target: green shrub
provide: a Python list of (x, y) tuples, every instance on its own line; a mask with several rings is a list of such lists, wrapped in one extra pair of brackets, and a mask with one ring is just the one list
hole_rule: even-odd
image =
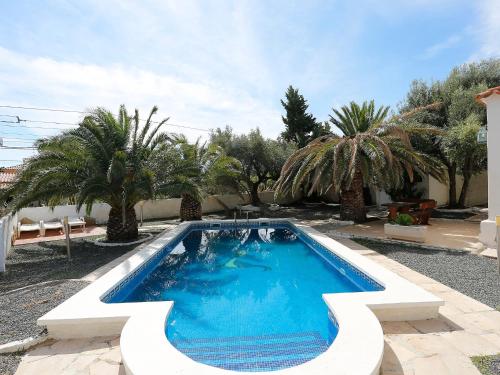
[(395, 223), (399, 225), (408, 226), (413, 225), (414, 221), (414, 219), (408, 214), (398, 214), (395, 220)]

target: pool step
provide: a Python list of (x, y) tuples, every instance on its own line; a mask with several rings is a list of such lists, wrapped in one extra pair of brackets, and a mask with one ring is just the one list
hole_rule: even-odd
[(300, 332), (285, 334), (250, 336), (183, 339), (171, 340), (172, 344), (179, 350), (192, 359), (205, 364), (229, 370), (244, 371), (269, 371), (281, 369), (297, 365), (309, 361), (328, 349), (328, 341), (321, 337), (320, 332), (312, 332)]

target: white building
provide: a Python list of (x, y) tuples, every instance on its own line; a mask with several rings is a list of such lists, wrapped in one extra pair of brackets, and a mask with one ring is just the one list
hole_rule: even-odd
[(488, 157), (488, 219), (481, 222), (480, 239), (483, 243), (490, 247), (496, 247), (496, 230), (495, 217), (500, 215), (500, 86), (488, 90), (478, 95), (476, 99), (480, 102), (485, 104), (487, 108), (487, 125), (488, 131), (487, 135)]

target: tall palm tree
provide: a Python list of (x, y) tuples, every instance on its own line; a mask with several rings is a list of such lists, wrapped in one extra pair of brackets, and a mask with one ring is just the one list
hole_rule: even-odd
[(71, 200), (76, 202), (78, 209), (85, 205), (89, 213), (94, 202), (105, 202), (111, 206), (107, 227), (107, 236), (110, 241), (134, 239), (138, 237), (138, 229), (134, 205), (141, 200), (154, 198), (157, 186), (156, 175), (160, 167), (156, 161), (165, 148), (170, 138), (166, 133), (158, 131), (168, 119), (163, 120), (153, 126), (152, 118), (158, 109), (154, 106), (141, 129), (138, 110), (131, 118), (122, 104), (117, 117), (103, 107), (90, 111), (77, 128), (66, 131), (59, 135), (42, 140), (37, 143), (38, 154), (25, 162), (16, 183), (4, 194), (14, 197), (13, 208), (19, 209), (36, 200), (46, 201), (51, 206)]
[(332, 188), (340, 194), (341, 209), (340, 214), (341, 220), (366, 221), (366, 215), (363, 194), (363, 186), (370, 186), (381, 189), (388, 189), (400, 186), (403, 182), (403, 170), (413, 179), (414, 168), (430, 174), (440, 181), (444, 180), (444, 167), (439, 161), (413, 149), (409, 136), (412, 132), (435, 131), (431, 128), (405, 126), (404, 129), (397, 124), (397, 119), (386, 121), (389, 107), (375, 108), (374, 100), (360, 105), (353, 102), (348, 106), (341, 107), (340, 111), (334, 109), (329, 121), (342, 132), (342, 136), (333, 134), (319, 137), (294, 153), (283, 166), (280, 178), (275, 186), (277, 194), (297, 193), (303, 185), (308, 187), (308, 194), (315, 192), (322, 194)]
[(164, 157), (168, 158), (169, 169), (164, 169), (162, 181), (158, 191), (164, 195), (174, 197), (181, 197), (180, 215), (181, 221), (202, 220), (202, 199), (205, 194), (231, 191), (236, 193), (239, 189), (238, 182), (240, 163), (234, 158), (226, 155), (221, 147), (213, 144), (200, 143), (199, 139), (194, 143), (189, 143), (184, 136), (176, 136), (173, 141), (173, 146), (170, 153), (165, 153)]

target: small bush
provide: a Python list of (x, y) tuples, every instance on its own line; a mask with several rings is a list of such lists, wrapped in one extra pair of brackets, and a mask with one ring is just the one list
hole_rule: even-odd
[(398, 214), (395, 220), (395, 223), (399, 225), (405, 226), (409, 226), (414, 224), (414, 219), (408, 214)]

